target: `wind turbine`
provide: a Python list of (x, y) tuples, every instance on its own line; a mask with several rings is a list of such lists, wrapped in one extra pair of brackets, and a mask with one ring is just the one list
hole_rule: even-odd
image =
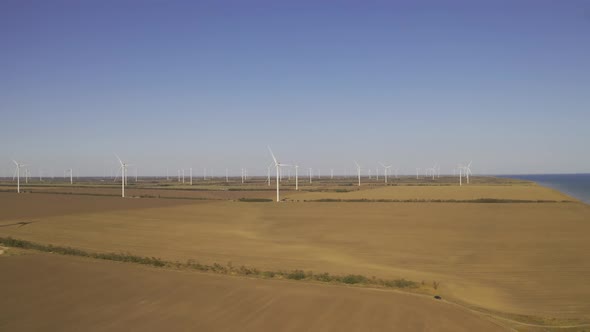
[(462, 177), (465, 176), (467, 181), (467, 184), (469, 184), (469, 175), (472, 174), (471, 171), (470, 167), (472, 162), (470, 161), (468, 165), (466, 166), (459, 164), (457, 168), (459, 169), (459, 177), (460, 187), (462, 184)]
[(298, 171), (299, 165), (295, 165), (295, 177), (296, 191), (298, 191)]
[(471, 172), (471, 171), (470, 167), (472, 163), (472, 162), (471, 160), (467, 166), (466, 165), (464, 169), (466, 177), (467, 183), (467, 184), (471, 183), (469, 181), (469, 175), (473, 174)]
[(311, 185), (312, 181), (312, 168), (310, 168), (308, 169), (309, 175), (309, 182)]
[(69, 172), (70, 178), (70, 183), (72, 186), (73, 182), (73, 172), (72, 168), (69, 169), (65, 171)]
[(127, 175), (127, 168), (129, 165), (125, 163), (115, 154), (120, 164), (120, 168), (122, 177), (122, 196), (124, 199), (125, 195), (125, 187)]
[(358, 181), (358, 186), (362, 185), (361, 184), (361, 167), (355, 160), (354, 162), (355, 164), (357, 169)]
[(330, 179), (331, 178), (332, 180), (334, 176), (334, 169), (330, 169), (331, 175)]
[(193, 174), (192, 169), (193, 171), (192, 166), (191, 168), (189, 168), (190, 180), (190, 184), (192, 187), (193, 183)]
[[(26, 166), (26, 165), (18, 163), (17, 161), (13, 160), (12, 160), (16, 167), (15, 171), (17, 180), (17, 193), (20, 193), (20, 170), (21, 168)], [(14, 180), (14, 175), (13, 178)]]
[(277, 196), (276, 201), (280, 203), (280, 193), (279, 189), (280, 181), (280, 167), (290, 166), (291, 165), (282, 164), (277, 160), (272, 151), (270, 147), (271, 146), (268, 146), (269, 152), (270, 152), (273, 159), (276, 170), (276, 192)]
[(388, 181), (387, 175), (388, 169), (392, 167), (392, 165), (387, 166), (382, 163), (379, 164), (384, 168), (384, 173), (385, 183), (389, 182)]
[(434, 163), (436, 164), (431, 168), (427, 168), (426, 171), (426, 176), (431, 175), (433, 180), (434, 180), (435, 176), (437, 171), (438, 163)]

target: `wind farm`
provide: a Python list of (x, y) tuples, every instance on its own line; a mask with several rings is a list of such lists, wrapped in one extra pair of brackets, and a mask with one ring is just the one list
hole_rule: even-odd
[[(584, 323), (588, 309), (585, 264), (582, 258), (559, 270), (537, 274), (538, 261), (517, 255), (512, 249), (489, 257), (486, 247), (536, 245), (544, 236), (544, 228), (522, 229), (523, 225), (542, 223), (550, 228), (552, 218), (559, 217), (569, 243), (586, 243), (584, 235), (577, 231), (590, 214), (590, 207), (570, 197), (527, 181), (487, 176), (473, 176), (471, 161), (460, 168), (463, 178), (470, 174), (470, 180), (460, 185), (457, 175), (438, 173), (438, 166), (430, 170), (417, 180), (412, 174), (387, 179), (388, 171), (392, 166), (377, 162), (384, 170), (382, 179), (364, 177), (356, 168), (358, 173), (317, 179), (310, 183), (298, 183), (296, 162), (293, 166), (282, 163), (268, 146), (274, 177), (267, 176), (268, 167), (260, 170), (261, 175), (249, 177), (228, 173), (192, 182), (167, 179), (166, 174), (129, 181), (125, 171), (129, 165), (117, 156), (120, 167), (115, 179), (96, 177), (82, 177), (71, 186), (69, 178), (62, 180), (31, 181), (18, 192), (12, 179), (0, 180), (1, 225), (30, 221), (26, 226), (0, 228), (0, 241), (4, 246), (14, 239), (40, 245), (69, 248), (91, 253), (128, 252), (141, 257), (156, 257), (168, 269), (192, 270), (194, 266), (213, 266), (202, 271), (213, 281), (216, 274), (233, 275), (239, 279), (242, 273), (269, 283), (291, 280), (301, 281), (302, 285), (327, 283), (369, 288), (390, 289), (386, 281), (374, 283), (370, 280), (405, 280), (391, 289), (421, 297), (438, 296), (472, 314), (515, 328), (532, 322), (540, 326), (547, 316), (565, 322)], [(534, 290), (520, 287), (523, 282), (544, 283), (548, 277), (560, 286), (554, 289), (548, 284)], [(539, 254), (566, 250), (555, 243), (546, 243), (535, 249)], [(490, 238), (490, 229), (499, 216), (504, 216), (501, 228)], [(290, 180), (279, 175), (288, 167), (295, 168), (295, 176)], [(174, 261), (198, 261), (199, 265), (173, 265)], [(487, 246), (474, 245), (481, 236), (488, 236)], [(483, 260), (493, 272), (479, 274)], [(524, 230), (531, 242), (522, 243), (520, 234)], [(559, 309), (567, 305), (579, 308), (568, 312)], [(554, 260), (561, 261), (567, 253), (562, 251)], [(453, 236), (435, 236), (447, 232), (453, 228)], [(408, 266), (404, 263), (410, 256), (415, 263)], [(477, 228), (469, 226), (469, 220), (476, 220)], [(143, 225), (141, 231), (128, 232), (138, 227), (139, 223)], [(107, 225), (114, 231), (98, 231)], [(105, 235), (110, 239), (107, 243), (100, 240)], [(7, 250), (18, 253), (19, 246)], [(488, 265), (491, 258), (499, 266)], [(517, 275), (510, 271), (518, 268), (521, 273)], [(58, 228), (62, 236), (54, 238)], [(514, 321), (514, 313), (522, 317)], [(355, 245), (346, 244), (354, 238)], [(173, 229), (183, 229), (180, 235)], [(413, 239), (400, 242), (393, 239)], [(458, 250), (464, 253), (454, 258)], [(463, 244), (457, 248), (459, 238)]]
[(0, 69), (0, 331), (317, 331), (590, 332), (590, 164), (588, 124), (589, 4), (583, 1), (381, 1), (377, 2), (267, 1), (50, 1), (0, 1), (2, 57)]

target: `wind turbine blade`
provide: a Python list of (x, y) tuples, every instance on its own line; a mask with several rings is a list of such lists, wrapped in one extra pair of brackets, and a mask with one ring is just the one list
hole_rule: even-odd
[(269, 151), (270, 152), (275, 164), (275, 166), (278, 165), (278, 162), (271, 149), (270, 146), (267, 146)]
[(354, 160), (353, 160), (358, 170), (359, 169), (361, 168), (359, 164)]
[(114, 154), (116, 158), (117, 158), (121, 165), (122, 167), (124, 163), (122, 161), (120, 157), (116, 154)]
[(386, 168), (386, 167), (383, 163), (379, 162), (379, 163), (382, 167)]
[(12, 160), (14, 164), (15, 164), (18, 168), (19, 164), (17, 161), (13, 160)]

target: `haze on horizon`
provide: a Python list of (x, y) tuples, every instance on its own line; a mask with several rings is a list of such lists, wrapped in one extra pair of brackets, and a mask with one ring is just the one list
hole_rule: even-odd
[(140, 168), (142, 175), (176, 174), (176, 169), (193, 167), (198, 175), (205, 166), (219, 176), (228, 168), (237, 176), (243, 166), (251, 170), (251, 175), (263, 175), (271, 159), (266, 147), (270, 145), (281, 161), (321, 170), (326, 176), (331, 168), (352, 174), (354, 159), (366, 167), (376, 168), (379, 162), (394, 164), (404, 174), (439, 163), (443, 173), (449, 173), (457, 163), (473, 160), (473, 174), (558, 173), (590, 173), (590, 39), (590, 1), (397, 1), (287, 2), (267, 1), (242, 2), (238, 1), (90, 1), (1, 1), (0, 6), (0, 176), (13, 176), (12, 157), (31, 166), (31, 174), (62, 175), (65, 168), (75, 168), (79, 175), (108, 175), (117, 164), (113, 152)]

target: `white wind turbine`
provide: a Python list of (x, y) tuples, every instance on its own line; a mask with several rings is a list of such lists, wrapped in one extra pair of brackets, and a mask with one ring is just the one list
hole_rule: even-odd
[(268, 145), (268, 149), (273, 159), (276, 170), (276, 192), (277, 196), (276, 201), (280, 203), (280, 193), (279, 189), (280, 181), (280, 167), (282, 167), (291, 166), (286, 164), (281, 164), (276, 158), (273, 153), (270, 147)]
[(387, 176), (388, 172), (388, 169), (392, 167), (392, 165), (387, 166), (382, 163), (379, 164), (384, 168), (384, 173), (385, 183), (388, 183), (388, 180)]
[[(20, 193), (20, 169), (26, 166), (26, 165), (18, 163), (17, 161), (13, 160), (12, 160), (16, 167), (15, 171), (15, 175), (17, 180), (17, 193)], [(14, 175), (13, 178), (14, 180)]]
[(465, 176), (467, 181), (467, 184), (469, 184), (469, 175), (473, 174), (472, 173), (470, 167), (472, 163), (472, 161), (471, 160), (467, 166), (466, 166), (459, 164), (457, 168), (459, 169), (459, 180), (460, 187), (462, 184), (462, 177)]
[(357, 170), (358, 182), (358, 186), (362, 185), (361, 184), (361, 166), (355, 161), (353, 162), (355, 163)]
[(68, 168), (70, 169), (66, 170), (69, 173), (70, 181), (71, 186), (73, 183), (73, 170), (72, 168)]
[(439, 170), (439, 168), (438, 163), (434, 163), (436, 164), (431, 168), (427, 168), (426, 171), (426, 176), (431, 175), (433, 180), (434, 180), (435, 176), (437, 172), (437, 166)]
[(294, 168), (295, 166), (295, 177), (296, 191), (298, 191), (298, 171), (299, 165), (295, 165)]
[(129, 165), (125, 163), (115, 154), (120, 164), (120, 168), (121, 172), (122, 180), (121, 179), (122, 185), (122, 196), (124, 199), (125, 195), (125, 187), (127, 180), (126, 181), (127, 175), (127, 169)]
[(466, 175), (467, 184), (471, 183), (469, 181), (469, 175), (473, 174), (471, 172), (471, 171), (470, 167), (472, 163), (472, 161), (470, 161), (468, 165), (464, 167), (465, 177)]

